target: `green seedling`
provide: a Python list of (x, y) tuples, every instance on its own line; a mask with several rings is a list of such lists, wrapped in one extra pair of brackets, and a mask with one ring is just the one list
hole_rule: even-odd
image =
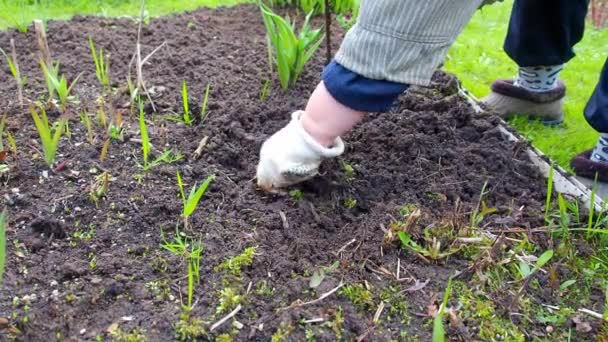
[(325, 0), (299, 0), (299, 7), (306, 13), (313, 13), (313, 15), (317, 15), (325, 13), (326, 10), (325, 5)]
[(87, 139), (90, 144), (93, 145), (95, 140), (93, 128), (91, 119), (90, 118), (86, 112), (82, 112), (80, 115), (80, 119), (82, 123), (85, 127), (87, 131)]
[(50, 69), (42, 60), (40, 64), (44, 74), (46, 80), (50, 98), (52, 99), (55, 92), (56, 92), (59, 98), (61, 105), (61, 109), (64, 110), (67, 108), (67, 104), (68, 100), (73, 88), (83, 73), (79, 74), (69, 86), (65, 75), (61, 75), (59, 78), (59, 63), (54, 64)]
[(270, 80), (266, 79), (264, 82), (264, 84), (260, 93), (259, 99), (261, 101), (259, 102), (263, 102), (267, 99), (269, 91), (270, 84)]
[(322, 267), (319, 269), (314, 271), (311, 277), (309, 282), (309, 286), (312, 288), (316, 288), (321, 285), (321, 284), (325, 278), (326, 274), (328, 274), (334, 272), (339, 266), (339, 261), (336, 261), (336, 262), (328, 267)]
[(228, 271), (236, 276), (240, 276), (244, 267), (249, 267), (253, 262), (257, 246), (253, 246), (245, 249), (241, 254), (227, 259), (213, 269), (217, 272), (224, 270)]
[(206, 332), (204, 327), (204, 323), (201, 319), (196, 317), (192, 317), (189, 312), (185, 312), (180, 315), (180, 319), (175, 325), (175, 330), (177, 337), (176, 337), (178, 341), (199, 341), (202, 337), (206, 336)]
[(100, 48), (98, 53), (93, 40), (89, 35), (89, 45), (95, 66), (97, 78), (102, 85), (106, 91), (110, 91), (109, 67), (110, 65), (109, 56), (104, 56), (104, 52), (102, 48)]
[(553, 187), (554, 169), (552, 164), (549, 173), (547, 183), (547, 192), (545, 204), (545, 211), (544, 215), (545, 219), (545, 222), (548, 222), (549, 211), (551, 206), (551, 202), (552, 196)]
[(487, 194), (486, 190), (487, 184), (487, 180), (482, 187), (478, 203), (477, 204), (470, 217), (470, 228), (473, 229), (479, 226), (483, 220), (485, 216), (493, 213), (498, 210), (495, 208), (488, 208), (483, 198)]
[(205, 92), (203, 102), (201, 106), (201, 112), (200, 114), (201, 124), (203, 123), (207, 115), (208, 103), (209, 96), (211, 88), (210, 84), (207, 84)]
[(268, 7), (260, 3), (260, 7), (262, 12), (264, 22), (267, 32), (269, 43), (274, 47), (274, 57), (279, 75), (279, 79), (283, 89), (294, 86), (302, 71), (304, 66), (320, 45), (322, 43), (324, 35), (321, 29), (311, 30), (309, 23), (314, 11), (310, 11), (305, 20), (298, 36), (295, 33), (295, 24), (290, 21), (289, 16), (285, 19), (277, 15)]
[(302, 191), (298, 189), (294, 189), (289, 192), (290, 197), (295, 201), (300, 201), (303, 197), (303, 193)]
[(349, 163), (343, 162), (342, 163), (342, 168), (346, 178), (346, 180), (350, 182), (351, 181), (355, 179), (355, 171), (353, 167)]
[(351, 209), (355, 208), (357, 204), (357, 200), (351, 197), (349, 197), (344, 200), (344, 205), (347, 209)]
[(103, 174), (97, 177), (95, 182), (92, 184), (91, 189), (89, 195), (90, 198), (97, 206), (100, 199), (105, 198), (109, 184), (110, 176), (108, 172), (104, 172)]
[(182, 90), (181, 92), (183, 108), (183, 113), (181, 117), (178, 115), (170, 116), (166, 119), (177, 122), (181, 122), (187, 125), (192, 125), (194, 121), (191, 116), (191, 112), (189, 106), (189, 101), (188, 90), (187, 86), (186, 81), (182, 81)]
[(450, 276), (443, 300), (439, 309), (439, 310), (434, 319), (433, 325), (433, 329), (432, 342), (445, 342), (445, 330), (443, 324), (443, 317), (445, 314), (446, 309), (451, 292), (452, 284), (452, 276)]
[(151, 145), (145, 120), (144, 110), (142, 101), (139, 104), (139, 122), (142, 145), (142, 152), (143, 164), (138, 164), (139, 168), (140, 167), (146, 172), (150, 171), (154, 167), (159, 165), (163, 163), (169, 164), (180, 160), (183, 158), (183, 154), (176, 154), (170, 150), (166, 150), (159, 156), (155, 160), (151, 161), (149, 160), (151, 149)]
[(6, 251), (6, 240), (7, 218), (7, 213), (5, 209), (0, 215), (0, 284), (2, 283), (4, 272), (5, 267)]
[(539, 257), (535, 263), (534, 267), (531, 269), (529, 265), (525, 261), (521, 261), (518, 267), (519, 272), (521, 276), (521, 280), (527, 279), (539, 270), (552, 258), (554, 253), (553, 250), (547, 250)]
[(40, 137), (43, 149), (44, 158), (48, 165), (52, 165), (55, 160), (59, 141), (66, 125), (68, 119), (60, 119), (52, 126), (50, 126), (46, 112), (44, 107), (40, 106), (41, 116), (38, 113), (32, 104), (29, 109)]
[(186, 198), (184, 190), (183, 182), (179, 171), (177, 171), (177, 181), (180, 192), (180, 195), (182, 199), (183, 205), (182, 217), (186, 219), (190, 217), (194, 212), (210, 184), (215, 179), (215, 175), (208, 176), (206, 180), (202, 183), (200, 187), (194, 186), (191, 190), (187, 198)]
[(13, 136), (10, 131), (6, 131), (7, 140), (8, 140), (10, 148), (13, 154), (17, 154), (17, 145), (15, 140)]
[(21, 76), (19, 66), (16, 57), (14, 47), (14, 43), (11, 39), (11, 43), (13, 47), (13, 56), (9, 57), (5, 52), (5, 51), (0, 48), (0, 53), (4, 56), (5, 60), (9, 67), (9, 69), (17, 85), (18, 91), (18, 97), (19, 103), (22, 107), (24, 103), (23, 98), (23, 87), (28, 79)]
[(363, 310), (368, 310), (374, 306), (374, 302), (372, 293), (365, 285), (361, 284), (355, 284), (351, 285), (345, 285), (338, 293), (348, 298), (358, 309)]
[(242, 301), (244, 299), (242, 295), (237, 294), (232, 288), (225, 288), (220, 290), (219, 294), (220, 300), (219, 298), (220, 303), (216, 309), (216, 313), (219, 314), (226, 313), (231, 311), (239, 305)]
[(430, 247), (424, 247), (420, 245), (413, 240), (410, 235), (403, 231), (399, 231), (398, 234), (402, 247), (422, 256), (433, 260), (437, 260), (445, 258), (459, 251), (459, 249), (451, 249), (446, 252), (442, 252), (441, 247), (440, 241), (433, 237), (430, 242)]
[(179, 232), (178, 228), (176, 226), (176, 232), (173, 241), (170, 242), (165, 239), (163, 231), (161, 229), (161, 240), (162, 238), (161, 248), (165, 249), (174, 254), (183, 257), (187, 258), (187, 276), (188, 282), (187, 305), (183, 306), (184, 310), (188, 312), (192, 310), (193, 306), (193, 300), (195, 283), (200, 285), (200, 260), (202, 256), (203, 246), (200, 241), (194, 241), (186, 237), (185, 234)]

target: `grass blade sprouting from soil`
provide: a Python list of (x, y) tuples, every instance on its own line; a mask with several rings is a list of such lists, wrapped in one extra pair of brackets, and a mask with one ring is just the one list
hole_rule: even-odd
[(59, 119), (53, 126), (49, 125), (48, 118), (44, 107), (40, 106), (41, 112), (40, 116), (32, 104), (30, 106), (30, 111), (41, 140), (43, 150), (44, 158), (48, 165), (52, 165), (55, 160), (56, 155), (59, 142), (68, 119)]

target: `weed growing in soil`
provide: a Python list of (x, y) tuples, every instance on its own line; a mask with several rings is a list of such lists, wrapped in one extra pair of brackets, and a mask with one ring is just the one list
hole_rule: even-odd
[(191, 115), (191, 112), (189, 106), (189, 100), (187, 84), (185, 80), (182, 83), (182, 88), (181, 93), (182, 99), (183, 113), (181, 117), (178, 115), (173, 116), (169, 116), (168, 119), (175, 122), (180, 122), (185, 124), (189, 126), (193, 124), (194, 120)]
[(346, 285), (341, 290), (340, 288), (339, 293), (349, 299), (358, 309), (363, 311), (367, 310), (371, 310), (374, 305), (373, 297), (372, 293), (365, 285), (361, 284), (354, 284), (350, 285)]
[(111, 337), (114, 342), (147, 342), (144, 331), (138, 328), (134, 329), (130, 333), (124, 332), (121, 328), (117, 328), (110, 333)]
[(294, 189), (289, 192), (290, 197), (295, 201), (300, 201), (303, 197), (303, 193), (302, 191), (298, 189)]
[(6, 237), (7, 217), (7, 213), (5, 209), (0, 215), (0, 284), (2, 283), (4, 272), (6, 257)]
[(43, 106), (40, 106), (41, 116), (38, 113), (32, 104), (29, 109), (38, 132), (42, 145), (44, 158), (48, 165), (52, 165), (55, 160), (59, 141), (67, 123), (67, 119), (59, 119), (56, 123), (50, 126), (46, 112)]
[(445, 330), (443, 324), (443, 319), (451, 292), (452, 288), (452, 277), (450, 276), (447, 287), (445, 291), (444, 297), (438, 312), (434, 317), (433, 326), (433, 333), (432, 338), (433, 342), (441, 342), (445, 341)]
[(253, 259), (257, 248), (258, 247), (255, 246), (246, 248), (241, 254), (227, 259), (219, 265), (214, 268), (216, 272), (223, 270), (227, 270), (232, 274), (236, 276), (240, 276), (244, 267), (249, 267), (253, 263)]
[(154, 167), (163, 163), (169, 164), (180, 160), (183, 158), (183, 154), (176, 154), (170, 150), (166, 150), (159, 156), (154, 160), (150, 162), (149, 158), (151, 150), (151, 145), (145, 120), (144, 110), (142, 101), (139, 104), (139, 121), (140, 131), (142, 143), (142, 152), (143, 164), (138, 165), (146, 172), (150, 171)]
[(85, 127), (87, 131), (87, 139), (89, 143), (89, 144), (93, 145), (94, 143), (95, 138), (93, 129), (92, 122), (89, 116), (86, 112), (82, 112), (80, 115), (80, 119), (82, 123)]
[(50, 99), (52, 99), (56, 91), (59, 98), (61, 105), (61, 109), (65, 111), (67, 107), (67, 103), (73, 88), (83, 73), (79, 74), (68, 86), (68, 82), (64, 74), (59, 77), (59, 62), (56, 63), (49, 67), (42, 60), (40, 63), (44, 76), (46, 80)]
[(192, 317), (187, 313), (182, 313), (179, 321), (175, 324), (175, 328), (176, 338), (180, 341), (196, 341), (200, 338), (205, 336), (206, 332), (204, 328), (204, 323), (201, 319), (196, 317)]
[(109, 67), (110, 65), (109, 56), (105, 55), (103, 50), (104, 49), (100, 48), (98, 53), (93, 40), (89, 35), (89, 45), (95, 66), (97, 78), (104, 89), (108, 92), (110, 91)]
[[(14, 50), (13, 51), (13, 56), (12, 58), (7, 55), (4, 50), (0, 48), (0, 52), (4, 57), (9, 67), (9, 69), (17, 85), (20, 105), (23, 105), (23, 87), (28, 79), (21, 76), (20, 70), (16, 58)], [(13, 44), (13, 41), (10, 42)]]
[(219, 314), (227, 313), (231, 311), (236, 308), (240, 304), (241, 304), (244, 298), (243, 296), (238, 294), (230, 287), (227, 287), (219, 291), (219, 304), (216, 309), (216, 313)]
[(322, 43), (324, 35), (322, 29), (311, 30), (309, 23), (313, 13), (312, 10), (307, 16), (297, 37), (295, 33), (295, 23), (292, 23), (289, 17), (285, 19), (275, 14), (271, 9), (264, 5), (260, 4), (265, 26), (267, 31), (268, 41), (274, 48), (274, 56), (277, 67), (280, 82), (283, 89), (294, 86), (302, 71), (304, 66), (320, 45)]
[(201, 242), (189, 239), (176, 228), (176, 232), (174, 236), (174, 240), (171, 243), (164, 238), (164, 234), (161, 229), (161, 237), (163, 241), (161, 247), (176, 255), (187, 258), (187, 276), (188, 282), (187, 305), (184, 305), (184, 311), (189, 312), (193, 307), (193, 300), (195, 283), (200, 284), (200, 260), (202, 256), (203, 247)]
[(272, 335), (271, 340), (271, 342), (280, 342), (287, 341), (289, 337), (294, 329), (292, 325), (282, 321), (279, 327), (276, 332)]
[(103, 174), (97, 177), (95, 181), (92, 185), (89, 193), (89, 197), (95, 204), (97, 207), (99, 201), (106, 196), (107, 191), (110, 178), (109, 172), (104, 172)]
[(182, 199), (183, 205), (182, 217), (186, 220), (193, 214), (203, 196), (207, 190), (212, 181), (215, 179), (215, 175), (208, 176), (206, 180), (202, 183), (200, 187), (194, 186), (191, 190), (187, 198), (185, 196), (184, 188), (181, 176), (178, 170), (177, 173), (177, 181), (180, 192), (180, 195)]

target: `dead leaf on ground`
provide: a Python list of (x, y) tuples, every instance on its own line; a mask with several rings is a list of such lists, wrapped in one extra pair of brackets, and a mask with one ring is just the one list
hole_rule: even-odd
[(572, 318), (572, 320), (575, 324), (576, 330), (578, 332), (587, 333), (591, 331), (592, 329), (591, 325), (586, 321), (582, 320), (583, 319), (579, 316), (577, 315)]
[(416, 280), (415, 284), (408, 288), (403, 291), (408, 292), (413, 292), (421, 290), (427, 286), (430, 281), (430, 279), (425, 280), (427, 281), (421, 282), (418, 280)]

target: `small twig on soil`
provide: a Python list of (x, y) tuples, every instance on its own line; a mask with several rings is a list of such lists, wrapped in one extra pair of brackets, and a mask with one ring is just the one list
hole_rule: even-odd
[(246, 293), (247, 294), (249, 294), (251, 290), (253, 282), (251, 281), (250, 281), (247, 288)]
[(49, 48), (45, 30), (43, 22), (40, 20), (34, 20), (34, 27), (39, 47), (40, 51), (40, 59), (44, 62), (47, 67), (52, 68), (52, 61)]
[(587, 309), (581, 308), (583, 309), (578, 309), (579, 312), (583, 313), (598, 319), (608, 322), (608, 318), (606, 318), (601, 314)]
[(344, 252), (345, 249), (352, 244), (356, 242), (356, 239), (354, 238), (348, 242), (343, 246), (336, 252), (333, 253), (334, 255), (339, 256), (340, 253)]
[(24, 107), (23, 88), (22, 79), (18, 62), (14, 39), (10, 39), (11, 51), (11, 57), (16, 73), (16, 78), (18, 89), (18, 99), (20, 106)]
[(397, 266), (396, 275), (396, 279), (399, 280), (400, 280), (400, 258), (398, 258)]
[(279, 211), (279, 213), (282, 223), (283, 229), (285, 229), (285, 230), (289, 229), (289, 224), (286, 215), (283, 211)]
[(194, 159), (197, 160), (201, 157), (204, 147), (207, 145), (209, 138), (208, 136), (204, 136), (199, 143), (198, 146), (194, 152)]
[(211, 332), (212, 332), (223, 324), (238, 313), (242, 308), (242, 305), (239, 304), (235, 309), (223, 318), (211, 326), (210, 331)]
[(383, 311), (385, 307), (385, 302), (382, 301), (378, 307), (373, 318), (373, 322), (376, 324), (377, 324)]
[(292, 308), (296, 307), (300, 307), (310, 305), (316, 304), (316, 303), (320, 302), (334, 293), (344, 286), (344, 283), (340, 282), (340, 284), (336, 287), (320, 296), (318, 299), (307, 302), (302, 303), (299, 299), (291, 305), (287, 307), (281, 309), (278, 311), (281, 311)]
[(325, 321), (325, 319), (321, 317), (317, 318), (315, 318), (308, 320), (303, 321), (303, 323), (307, 324), (316, 323), (320, 323)]
[(359, 342), (360, 342), (364, 341), (371, 332), (373, 329), (373, 327), (370, 327), (361, 335), (357, 337), (356, 341)]
[(144, 58), (142, 60), (141, 47), (141, 33), (144, 20), (145, 6), (145, 0), (141, 0), (141, 4), (138, 29), (137, 36), (136, 49), (134, 57), (131, 61), (135, 60), (136, 64), (137, 86), (138, 95), (143, 90), (147, 97), (149, 101), (153, 111), (156, 112), (156, 108), (152, 99), (145, 84), (143, 77), (143, 65), (147, 62), (149, 58), (166, 45), (166, 41), (156, 48), (149, 54)]

